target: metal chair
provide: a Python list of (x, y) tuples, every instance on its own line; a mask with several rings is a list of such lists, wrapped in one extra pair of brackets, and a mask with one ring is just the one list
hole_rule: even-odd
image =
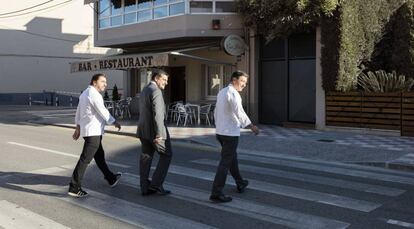
[(211, 107), (212, 105), (210, 104), (206, 104), (208, 105), (204, 105), (200, 106), (200, 117), (204, 117), (205, 121), (206, 119), (206, 124), (208, 123), (209, 126), (211, 126), (210, 119), (209, 117), (211, 112), (210, 113)]
[(190, 122), (192, 123), (192, 119), (190, 114), (187, 112), (187, 108), (182, 104), (179, 103), (176, 105), (177, 109), (176, 113), (177, 115), (177, 121), (176, 125), (178, 126), (181, 120), (183, 120), (183, 125), (186, 126), (188, 118), (190, 118)]

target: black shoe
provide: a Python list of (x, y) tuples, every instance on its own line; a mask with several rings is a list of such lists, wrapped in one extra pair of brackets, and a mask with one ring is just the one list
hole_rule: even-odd
[(151, 186), (148, 188), (148, 192), (149, 191), (162, 195), (167, 195), (171, 193), (171, 191), (165, 189), (161, 186), (159, 187), (155, 187)]
[(222, 194), (218, 195), (211, 195), (209, 199), (213, 202), (221, 203), (228, 202), (232, 201), (232, 198), (229, 196)]
[(145, 191), (141, 191), (141, 195), (144, 196), (146, 196), (151, 195), (156, 193), (156, 191), (154, 190), (149, 190), (149, 189)]
[(237, 184), (237, 189), (239, 193), (243, 193), (244, 192), (246, 187), (247, 187), (249, 183), (248, 180), (242, 180), (241, 182)]
[(74, 188), (70, 187), (68, 193), (68, 195), (78, 198), (85, 197), (89, 194), (87, 192), (80, 188)]
[(121, 172), (117, 172), (119, 173), (115, 174), (115, 180), (111, 181), (113, 182), (108, 182), (111, 187), (112, 188), (116, 186), (119, 182), (120, 178), (121, 178), (122, 174)]

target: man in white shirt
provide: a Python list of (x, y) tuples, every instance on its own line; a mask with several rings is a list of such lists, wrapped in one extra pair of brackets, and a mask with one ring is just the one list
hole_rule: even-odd
[(103, 97), (100, 93), (104, 92), (107, 85), (106, 80), (106, 76), (103, 74), (95, 74), (92, 78), (89, 86), (80, 96), (75, 118), (76, 128), (72, 139), (77, 140), (81, 135), (85, 140), (82, 152), (73, 173), (69, 187), (68, 195), (76, 197), (83, 197), (89, 194), (81, 188), (81, 184), (86, 168), (93, 158), (94, 158), (98, 167), (102, 172), (109, 185), (112, 187), (116, 186), (122, 174), (120, 173), (115, 174), (109, 170), (105, 160), (103, 147), (102, 146), (102, 136), (104, 133), (104, 128), (106, 124), (113, 124), (119, 131), (121, 127), (111, 115), (104, 105)]
[(240, 128), (250, 128), (253, 133), (257, 135), (260, 131), (256, 126), (252, 124), (249, 118), (245, 112), (242, 105), (242, 100), (239, 92), (240, 92), (246, 87), (247, 83), (248, 75), (241, 71), (237, 71), (232, 74), (230, 84), (219, 92), (217, 96), (216, 108), (214, 113), (216, 125), (216, 137), (222, 146), (221, 155), (221, 159), (217, 169), (211, 193), (210, 200), (214, 202), (228, 202), (233, 199), (229, 195), (224, 195), (223, 190), (228, 172), (229, 171), (235, 180), (238, 192), (243, 193), (248, 184), (248, 180), (244, 180), (241, 176), (238, 166), (237, 153), (237, 149), (240, 132)]

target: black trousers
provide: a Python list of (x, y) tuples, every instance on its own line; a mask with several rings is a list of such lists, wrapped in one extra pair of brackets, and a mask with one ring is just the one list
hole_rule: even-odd
[[(167, 139), (162, 144), (162, 148), (166, 147), (164, 152), (159, 152), (157, 151), (160, 147), (155, 145), (152, 140), (144, 139), (140, 138), (142, 150), (140, 157), (140, 186), (142, 192), (146, 192), (149, 186), (156, 187), (161, 187), (166, 177), (171, 160), (172, 156), (171, 141), (168, 133)], [(159, 155), (159, 160), (156, 168), (153, 174), (152, 179), (150, 183), (148, 181), (149, 176), (153, 157), (155, 150)]]
[(102, 145), (102, 136), (90, 136), (88, 137), (84, 137), (84, 144), (82, 152), (75, 168), (73, 172), (70, 184), (70, 187), (75, 188), (80, 188), (84, 174), (89, 163), (94, 159), (98, 167), (104, 175), (104, 178), (109, 182), (113, 182), (116, 178), (115, 174), (110, 171), (106, 163), (104, 155), (104, 151)]
[(242, 178), (239, 170), (237, 156), (237, 149), (239, 138), (238, 136), (226, 136), (217, 134), (216, 137), (222, 147), (221, 152), (221, 159), (217, 169), (213, 184), (212, 191), (212, 195), (219, 195), (223, 193), (223, 189), (227, 178), (228, 170), (236, 182), (238, 184), (242, 182)]

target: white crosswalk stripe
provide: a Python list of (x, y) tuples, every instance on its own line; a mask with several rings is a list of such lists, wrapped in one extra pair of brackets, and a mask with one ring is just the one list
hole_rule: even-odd
[[(277, 224), (294, 228), (327, 228), (331, 229), (338, 228), (345, 228), (350, 224), (321, 217), (309, 215), (287, 210), (273, 206), (253, 202), (236, 198), (233, 198), (233, 201), (219, 205), (206, 202), (209, 196), (208, 192), (189, 187), (173, 184), (167, 182), (164, 186), (168, 189), (174, 190), (173, 191), (172, 197), (184, 200), (225, 211), (236, 213), (241, 215), (266, 221)], [(131, 174), (124, 174), (126, 175), (122, 182), (132, 187), (137, 187), (139, 180), (139, 176)]]
[(261, 157), (243, 154), (238, 156), (239, 159), (249, 161), (253, 161), (265, 164), (273, 165), (277, 164), (285, 166), (310, 170), (324, 172), (349, 176), (365, 178), (382, 181), (394, 182), (398, 183), (414, 185), (414, 178), (410, 177), (392, 175), (375, 172), (369, 172), (362, 170), (355, 170), (346, 168), (342, 168), (334, 165), (329, 166), (321, 164), (316, 164), (294, 161), (285, 160), (274, 158)]
[[(214, 227), (200, 223), (157, 210), (138, 204), (127, 201), (92, 190), (87, 190), (90, 195), (88, 197), (80, 199), (74, 198), (67, 196), (62, 197), (56, 194), (56, 198), (69, 203), (101, 214), (141, 228), (174, 229), (213, 229)], [(56, 193), (58, 194), (67, 192), (67, 187), (63, 187), (54, 185), (16, 185), (21, 187), (40, 192)], [(45, 227), (52, 229), (56, 228), (58, 229), (63, 227)], [(27, 226), (21, 228), (32, 228)], [(27, 221), (27, 217), (23, 217)]]
[[(385, 187), (376, 185), (372, 185), (358, 182), (353, 182), (332, 178), (318, 176), (280, 170), (265, 168), (264, 167), (252, 166), (244, 164), (239, 164), (239, 168), (244, 171), (265, 175), (267, 175), (289, 179), (319, 184), (354, 190), (371, 193), (373, 193), (390, 196), (398, 196), (404, 193), (406, 191), (400, 189)], [(218, 161), (211, 160), (207, 159), (199, 159), (192, 162), (199, 164), (216, 166), (218, 165)]]
[(33, 229), (66, 229), (70, 228), (51, 220), (38, 214), (27, 209), (5, 200), (0, 200), (0, 228), (2, 227), (6, 229), (26, 229), (30, 228)]
[[(250, 180), (250, 188), (256, 190), (279, 195), (300, 199), (304, 200), (313, 201), (319, 203), (341, 207), (364, 212), (369, 212), (381, 206), (381, 204), (374, 203), (362, 200), (359, 200), (347, 197), (340, 196), (332, 194), (324, 193), (292, 187), (259, 181), (254, 180)], [(210, 181), (214, 181), (214, 173), (180, 166), (171, 165), (168, 172), (181, 175)], [(235, 183), (229, 176), (225, 183), (235, 185)]]

